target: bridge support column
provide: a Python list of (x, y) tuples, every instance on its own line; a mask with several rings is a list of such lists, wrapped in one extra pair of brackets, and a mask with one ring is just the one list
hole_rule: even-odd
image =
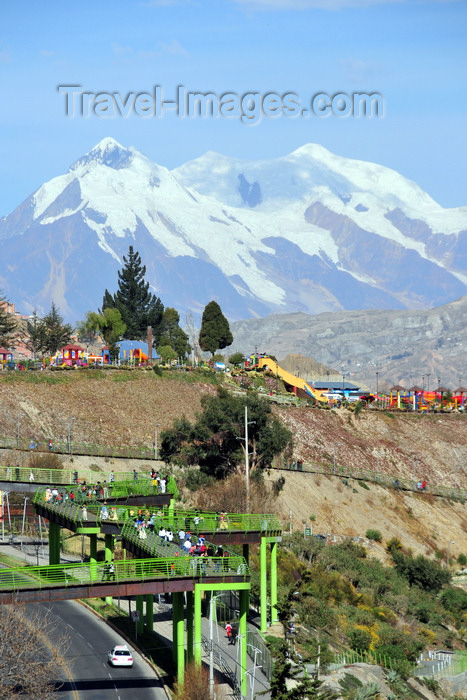
[[(105, 534), (105, 562), (108, 563), (112, 561), (114, 553), (114, 536), (111, 534)], [(113, 605), (113, 597), (108, 595), (105, 599), (106, 605)]]
[(271, 542), (270, 561), (270, 592), (271, 614), (271, 624), (272, 624), (278, 621), (277, 604), (277, 542)]
[(136, 608), (139, 613), (139, 618), (136, 624), (137, 626), (137, 630), (138, 634), (142, 634), (144, 630), (144, 620), (143, 616), (144, 604), (144, 595), (136, 595)]
[(90, 541), (90, 580), (97, 580), (98, 576), (97, 561), (97, 533), (93, 533), (89, 535)]
[(49, 524), (49, 564), (52, 565), (56, 564), (60, 564), (60, 527), (57, 523), (50, 521)]
[(146, 630), (149, 632), (153, 632), (154, 620), (154, 598), (153, 594), (145, 594), (146, 610), (146, 617), (145, 621), (146, 625)]
[(239, 590), (240, 604), (239, 633), (241, 642), (240, 655), (240, 660), (241, 676), (240, 683), (242, 698), (247, 696), (247, 655), (247, 616), (249, 605), (249, 590)]
[(177, 679), (179, 684), (182, 685), (184, 681), (184, 666), (185, 662), (184, 643), (184, 603), (183, 592), (175, 592), (172, 594), (173, 614), (173, 657), (176, 662), (177, 668)]
[(260, 544), (260, 631), (264, 633), (267, 629), (267, 545), (266, 538), (262, 537)]
[(192, 662), (194, 657), (193, 646), (193, 614), (194, 610), (193, 595), (193, 591), (188, 591), (186, 594), (186, 609), (187, 631), (187, 661), (188, 663)]
[(197, 666), (201, 666), (202, 656), (202, 621), (201, 598), (202, 588), (200, 584), (195, 584), (194, 595), (194, 641), (193, 639), (194, 647), (194, 661)]
[(249, 552), (250, 550), (249, 545), (248, 543), (244, 543), (243, 546), (243, 556), (246, 561), (246, 562), (249, 566)]
[(174, 518), (174, 513), (175, 503), (175, 499), (173, 498), (171, 498), (168, 507), (168, 515), (170, 519), (170, 523), (171, 521), (173, 524)]

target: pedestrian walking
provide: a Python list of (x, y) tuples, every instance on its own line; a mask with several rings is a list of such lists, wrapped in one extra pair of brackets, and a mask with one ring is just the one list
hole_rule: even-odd
[(231, 632), (229, 644), (234, 645), (235, 647), (238, 634), (238, 630), (235, 624), (234, 623), (231, 627)]
[(82, 521), (86, 521), (88, 520), (87, 509), (85, 505), (83, 505), (81, 511), (81, 517)]
[(33, 471), (31, 469), (29, 477), (29, 481), (32, 482), (36, 479), (35, 478)]
[(226, 626), (225, 624), (225, 629), (229, 645), (232, 642), (230, 642), (232, 631), (232, 626), (230, 622), (227, 622)]

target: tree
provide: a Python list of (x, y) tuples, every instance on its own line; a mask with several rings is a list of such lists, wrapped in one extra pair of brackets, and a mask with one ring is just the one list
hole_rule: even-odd
[(160, 347), (169, 346), (175, 353), (175, 359), (180, 358), (184, 361), (191, 351), (191, 347), (188, 341), (188, 336), (179, 325), (180, 316), (175, 308), (167, 307), (164, 311), (160, 327), (161, 331), (157, 351), (162, 358)]
[(228, 322), (222, 312), (220, 307), (214, 300), (208, 303), (203, 312), (201, 327), (199, 335), (199, 342), (200, 348), (204, 351), (209, 351), (213, 356), (217, 349), (222, 349), (232, 344), (233, 338)]
[(170, 345), (163, 345), (158, 347), (157, 351), (163, 363), (166, 364), (171, 361), (177, 359), (177, 354)]
[[(316, 677), (312, 677), (307, 674), (302, 665), (297, 663), (298, 657), (290, 650), (286, 641), (282, 640), (275, 650), (273, 672), (270, 689), (271, 698), (275, 700), (335, 700), (339, 696), (332, 691), (322, 688), (322, 682)], [(290, 680), (295, 681), (294, 685), (290, 684)]]
[(41, 344), (40, 351), (45, 354), (53, 355), (61, 348), (71, 342), (71, 338), (73, 331), (71, 324), (64, 324), (63, 319), (54, 303), (52, 302), (51, 310), (42, 320), (39, 324), (38, 333), (40, 334)]
[(244, 364), (244, 357), (242, 353), (238, 352), (237, 352), (229, 356), (229, 361), (233, 366), (238, 367)]
[(0, 605), (0, 698), (34, 698), (34, 700), (50, 700), (56, 696), (58, 669), (64, 662), (63, 658), (69, 646), (69, 639), (64, 635), (54, 644), (47, 643), (48, 637), (54, 634), (56, 627), (48, 613), (44, 615), (43, 611), (30, 612), (22, 604)]
[(38, 318), (36, 310), (34, 310), (32, 318), (27, 321), (27, 337), (25, 343), (26, 347), (33, 353), (33, 358), (36, 359), (36, 355), (40, 353), (45, 341), (44, 336), (44, 326), (41, 319)]
[(118, 348), (117, 344), (124, 336), (126, 325), (123, 320), (120, 311), (115, 308), (105, 308), (102, 313), (88, 312), (86, 318), (81, 327), (84, 330), (99, 332), (102, 336), (109, 349), (109, 355), (112, 360), (118, 357)]
[(7, 313), (6, 308), (8, 302), (5, 297), (0, 297), (0, 345), (8, 347), (11, 343), (13, 334), (17, 327), (17, 323), (15, 317), (11, 314)]
[(164, 308), (160, 299), (149, 291), (149, 283), (145, 281), (146, 267), (142, 264), (140, 255), (130, 245), (128, 257), (123, 256), (124, 266), (118, 273), (118, 290), (113, 296), (105, 289), (102, 306), (103, 311), (107, 308), (114, 308), (118, 309), (126, 326), (124, 338), (132, 340), (145, 340), (147, 336), (147, 327), (151, 325), (153, 329), (154, 345), (158, 344), (160, 333), (160, 329)]
[(438, 563), (427, 558), (421, 555), (414, 557), (403, 553), (393, 548), (390, 551), (396, 570), (408, 581), (411, 586), (415, 585), (427, 591), (439, 592), (445, 584), (449, 582), (451, 578), (449, 571), (441, 567)]
[(292, 439), (291, 433), (272, 413), (271, 404), (263, 398), (255, 395), (244, 397), (232, 396), (223, 386), (219, 388), (216, 396), (204, 396), (201, 400), (203, 411), (193, 425), (185, 418), (183, 423), (177, 422), (171, 430), (164, 431), (161, 436), (161, 458), (189, 464), (198, 464), (202, 470), (221, 478), (245, 464), (245, 445), (242, 439), (244, 435), (245, 405), (248, 410), (249, 429), (248, 434), (249, 465), (252, 472), (256, 469), (269, 467), (275, 455), (279, 454)]

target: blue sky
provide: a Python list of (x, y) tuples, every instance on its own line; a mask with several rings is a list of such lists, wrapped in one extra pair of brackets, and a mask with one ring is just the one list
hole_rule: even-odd
[[(441, 0), (426, 2), (411, 0), (175, 0), (109, 1), (70, 3), (52, 0), (45, 3), (0, 0), (0, 216), (8, 214), (43, 182), (66, 171), (71, 163), (107, 135), (127, 146), (133, 145), (161, 165), (173, 168), (210, 150), (246, 159), (266, 159), (284, 155), (306, 143), (314, 141), (343, 156), (373, 161), (393, 168), (417, 182), (443, 206), (467, 206), (467, 139), (466, 135), (467, 71), (467, 1)], [(79, 84), (87, 92), (149, 92), (160, 84), (167, 99), (172, 99), (179, 84), (189, 91), (218, 92), (297, 93), (304, 102), (316, 92), (380, 92), (385, 98), (384, 118), (290, 117), (262, 118), (254, 127), (235, 118), (182, 119), (168, 112), (162, 117), (67, 118), (64, 97), (57, 92), (57, 85)]]

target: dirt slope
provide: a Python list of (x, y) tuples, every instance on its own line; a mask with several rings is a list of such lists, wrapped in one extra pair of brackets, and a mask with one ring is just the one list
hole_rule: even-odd
[[(193, 383), (191, 375), (179, 374), (169, 378), (159, 378), (151, 372), (48, 373), (5, 373), (0, 376), (0, 435), (17, 437), (18, 425), (22, 438), (39, 440), (66, 439), (72, 417), (73, 440), (101, 444), (154, 446), (155, 433), (171, 426), (174, 419), (185, 415), (192, 419), (200, 409), (201, 396), (215, 393), (216, 388), (209, 380)], [(381, 472), (467, 488), (467, 417), (460, 415), (391, 415), (365, 411), (357, 418), (343, 408), (336, 411), (291, 407), (276, 407), (277, 413), (294, 434), (294, 458), (316, 463), (361, 465)], [(368, 491), (352, 480), (347, 487), (336, 477), (330, 478), (303, 473), (281, 472), (287, 480), (276, 504), (287, 527), (291, 511), (293, 528), (303, 528), (313, 514), (315, 532), (362, 537), (368, 528), (379, 529), (385, 539), (395, 536), (419, 552), (445, 551), (449, 543), (451, 555), (467, 551), (467, 515), (465, 505), (421, 494), (409, 494), (388, 490), (369, 483)], [(103, 462), (103, 468), (118, 470), (120, 466), (114, 459), (111, 464)], [(272, 471), (268, 479), (276, 480), (279, 474)], [(130, 465), (126, 461), (120, 468), (127, 471)]]

